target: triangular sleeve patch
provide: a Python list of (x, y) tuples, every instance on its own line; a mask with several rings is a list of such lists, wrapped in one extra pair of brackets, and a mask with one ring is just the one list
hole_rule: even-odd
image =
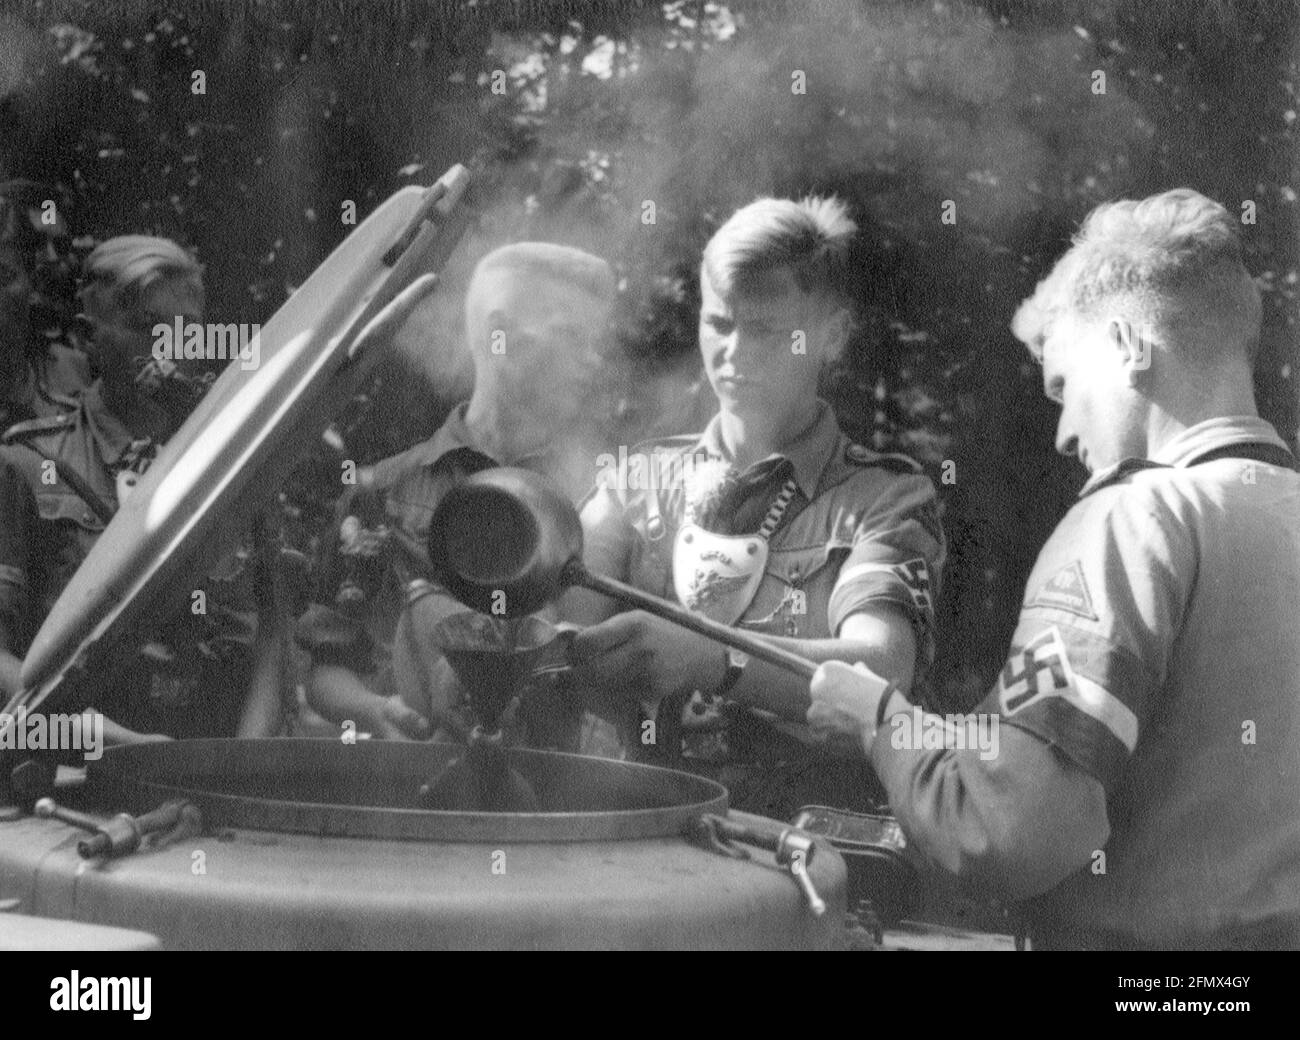
[(1076, 560), (1060, 570), (1042, 586), (1036, 595), (1026, 606), (1059, 609), (1093, 621), (1099, 620), (1094, 608), (1080, 561)]

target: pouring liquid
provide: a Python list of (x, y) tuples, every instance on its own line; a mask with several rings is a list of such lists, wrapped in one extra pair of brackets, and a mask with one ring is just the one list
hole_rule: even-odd
[(461, 811), (537, 812), (538, 798), (530, 783), (510, 766), (505, 756), (502, 721), (531, 674), (538, 657), (555, 637), (550, 626), (533, 617), (510, 619), (469, 612), (447, 618), (435, 628), (435, 639), (466, 691), (479, 722), (464, 753), (421, 789), (420, 802), (427, 808)]

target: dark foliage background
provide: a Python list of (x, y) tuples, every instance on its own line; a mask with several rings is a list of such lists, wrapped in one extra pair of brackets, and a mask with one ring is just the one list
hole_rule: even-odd
[[(1037, 370), (1006, 330), (1012, 311), (1061, 251), (1078, 220), (1097, 202), (1189, 184), (1237, 210), (1253, 201), (1257, 222), (1243, 226), (1251, 266), (1266, 294), (1266, 323), (1257, 387), (1262, 412), (1290, 439), (1296, 433), (1296, 10), (1285, 0), (903, 3), (883, 0), (610, 2), (499, 0), (451, 2), (172, 2), (0, 2), (0, 174), (49, 181), (83, 248), (113, 234), (139, 230), (171, 236), (194, 248), (206, 266), (210, 313), (224, 321), (263, 321), (347, 233), (339, 214), (349, 199), (362, 215), (403, 183), (428, 183), (453, 162), (475, 158), (488, 172), (475, 195), (479, 224), (399, 358), (340, 426), (353, 457), (375, 459), (431, 432), (467, 384), (457, 337), (456, 287), (475, 258), (499, 242), (533, 236), (589, 247), (616, 262), (624, 279), (622, 331), (602, 410), (609, 445), (701, 425), (710, 407), (696, 380), (694, 271), (703, 242), (729, 211), (759, 195), (835, 191), (850, 199), (861, 228), (856, 336), (826, 388), (847, 431), (869, 445), (914, 453), (940, 482), (945, 459), (955, 463), (956, 482), (941, 484), (952, 554), (941, 602), (943, 642), (936, 686), (941, 702), (968, 707), (986, 688), (1003, 658), (1032, 558), (1077, 491), (1082, 474), (1051, 451), (1055, 411), (1040, 395)], [(309, 516), (321, 517), (335, 488), (306, 466), (301, 491)], [(945, 199), (956, 203), (956, 225), (939, 220)], [(206, 94), (191, 93), (193, 71), (205, 72)], [(642, 223), (645, 202), (655, 203), (655, 223)]]

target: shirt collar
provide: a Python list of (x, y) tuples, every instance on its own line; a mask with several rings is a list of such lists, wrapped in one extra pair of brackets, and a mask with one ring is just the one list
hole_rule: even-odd
[(1288, 447), (1269, 423), (1255, 416), (1224, 416), (1204, 421), (1189, 427), (1166, 443), (1152, 455), (1152, 461), (1162, 465), (1181, 467), (1187, 466), (1209, 451), (1244, 443), (1267, 443), (1284, 449)]
[[(822, 473), (838, 447), (841, 435), (833, 410), (825, 401), (818, 399), (816, 418), (805, 431), (768, 459), (785, 458), (792, 463), (794, 478), (804, 496), (810, 500), (814, 498)], [(694, 450), (731, 462), (732, 458), (721, 437), (721, 415), (715, 415), (699, 438)], [(752, 469), (768, 460), (764, 459), (747, 468)]]
[(1085, 497), (1098, 487), (1116, 478), (1117, 474), (1151, 466), (1161, 466), (1185, 468), (1207, 453), (1222, 448), (1241, 444), (1264, 443), (1290, 450), (1270, 424), (1256, 416), (1225, 416), (1203, 421), (1189, 427), (1161, 446), (1148, 460), (1129, 458), (1092, 474), (1078, 494), (1080, 498)]

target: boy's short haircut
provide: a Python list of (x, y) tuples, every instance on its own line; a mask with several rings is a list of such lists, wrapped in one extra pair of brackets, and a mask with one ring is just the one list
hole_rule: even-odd
[(176, 276), (185, 277), (202, 297), (203, 292), (202, 269), (192, 255), (175, 242), (161, 237), (138, 235), (127, 235), (111, 238), (101, 243), (91, 252), (84, 266), (84, 282), (77, 295), (84, 310), (115, 303), (134, 312), (144, 291), (162, 279)]
[(1222, 205), (1191, 189), (1179, 188), (1140, 201), (1126, 200), (1100, 205), (1085, 218), (1069, 250), (1014, 315), (1012, 330), (1039, 358), (1052, 321), (1064, 313), (1093, 318), (1104, 308), (1112, 305), (1136, 321), (1149, 323), (1163, 345), (1178, 353), (1192, 356), (1212, 352), (1221, 357), (1224, 347), (1241, 346), (1252, 360), (1257, 348), (1262, 309), (1260, 294), (1243, 263), (1238, 223)]
[[(488, 343), (475, 333), (475, 322), (485, 319), (475, 290), (483, 277), (494, 272), (507, 271), (528, 276), (539, 277), (567, 287), (575, 288), (598, 303), (608, 316), (614, 308), (618, 289), (617, 278), (611, 265), (602, 258), (574, 247), (544, 242), (519, 242), (500, 247), (487, 254), (476, 265), (467, 288), (464, 326), (472, 357), (487, 357)], [(601, 341), (606, 329), (587, 329), (588, 352), (595, 349), (593, 345)]]
[(789, 267), (803, 292), (825, 295), (842, 306), (847, 300), (850, 246), (858, 228), (849, 216), (847, 205), (834, 196), (810, 197), (798, 200), (763, 197), (737, 211), (718, 229), (706, 245), (701, 269), (715, 290), (724, 297), (746, 289), (747, 280), (778, 267)]
[(617, 280), (611, 265), (601, 258), (574, 247), (545, 242), (520, 242), (497, 248), (482, 258), (475, 268), (471, 283), (485, 272), (504, 269), (540, 275), (580, 288), (593, 297), (612, 304), (617, 292)]

